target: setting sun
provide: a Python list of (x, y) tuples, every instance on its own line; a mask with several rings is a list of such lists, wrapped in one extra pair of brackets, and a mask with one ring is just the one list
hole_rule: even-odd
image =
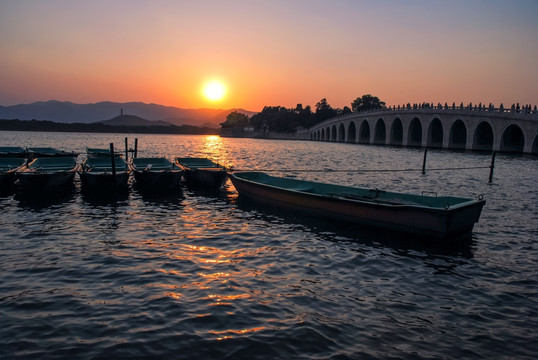
[(203, 92), (204, 97), (208, 100), (211, 101), (219, 101), (223, 99), (226, 93), (226, 88), (222, 82), (216, 80), (212, 80), (204, 85)]

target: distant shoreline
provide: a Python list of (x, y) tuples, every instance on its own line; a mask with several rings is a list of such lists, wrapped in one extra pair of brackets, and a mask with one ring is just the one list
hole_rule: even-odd
[(129, 133), (152, 134), (180, 134), (203, 135), (220, 135), (220, 129), (205, 127), (201, 127), (190, 125), (150, 126), (107, 125), (99, 123), (92, 123), (88, 124), (82, 123), (60, 123), (43, 120), (16, 120), (0, 119), (0, 130), (5, 131), (12, 131), (71, 132), (106, 133)]

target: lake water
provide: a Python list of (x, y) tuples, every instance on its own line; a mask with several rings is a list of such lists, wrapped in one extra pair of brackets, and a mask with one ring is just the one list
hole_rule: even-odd
[[(373, 358), (443, 359), (535, 359), (538, 353), (538, 158), (497, 154), (493, 183), (488, 185), (490, 154), (429, 150), (426, 169), (473, 168), (462, 170), (428, 170), (422, 175), (423, 150), (333, 143), (223, 138), (213, 136), (0, 132), (1, 146), (48, 146), (83, 152), (86, 147), (108, 147), (110, 142), (124, 150), (124, 137), (128, 135), (131, 148), (138, 137), (139, 156), (206, 156), (237, 169), (267, 170), (276, 175), (413, 193), (429, 191), (444, 195), (475, 197), (482, 193), (487, 202), (469, 243), (451, 247), (418, 242), (378, 230), (364, 229), (266, 207), (240, 198), (229, 181), (220, 192), (207, 192), (185, 188), (169, 196), (149, 197), (132, 189), (125, 197), (98, 199), (81, 194), (79, 180), (71, 193), (35, 200), (13, 193), (0, 195), (0, 359), (125, 359), (130, 358), (211, 359), (365, 359)], [(407, 169), (418, 171), (365, 171)]]

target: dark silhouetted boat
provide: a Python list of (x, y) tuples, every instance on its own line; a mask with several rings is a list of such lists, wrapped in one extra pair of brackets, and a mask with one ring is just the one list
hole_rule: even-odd
[(32, 147), (27, 149), (28, 157), (33, 158), (57, 157), (72, 157), (76, 158), (79, 154), (79, 153), (65, 151), (50, 147)]
[(73, 185), (74, 177), (78, 169), (75, 157), (46, 157), (44, 158), (37, 158), (30, 161), (27, 165), (22, 167), (17, 170), (16, 175), (23, 190), (27, 192), (45, 192), (48, 190), (59, 190)]
[(187, 157), (178, 158), (175, 160), (184, 170), (184, 177), (188, 185), (205, 188), (219, 188), (223, 186), (227, 179), (227, 171), (225, 167), (207, 158)]
[(0, 147), (0, 157), (19, 158), (24, 158), (28, 155), (25, 149), (21, 147), (12, 147), (8, 146), (10, 147)]
[(119, 191), (128, 190), (128, 183), (130, 170), (127, 164), (121, 157), (113, 157), (107, 157), (86, 158), (83, 162), (79, 173), (82, 187), (84, 191), (101, 192)]
[[(88, 148), (87, 147), (86, 152), (88, 158), (103, 157), (110, 157), (111, 153), (110, 148)], [(115, 150), (115, 157), (120, 157), (124, 155), (120, 152), (116, 152)]]
[(171, 162), (167, 159), (163, 157), (144, 157), (140, 158), (133, 158), (131, 166), (134, 175), (136, 188), (142, 191), (161, 192), (170, 191), (179, 187), (184, 171), (180, 166)]

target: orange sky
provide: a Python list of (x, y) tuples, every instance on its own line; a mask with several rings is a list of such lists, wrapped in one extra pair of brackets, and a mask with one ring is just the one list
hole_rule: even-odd
[[(538, 0), (385, 1), (315, 0), (187, 1), (97, 0), (84, 2), (65, 0), (0, 1), (0, 105), (11, 105), (51, 99), (84, 103), (109, 100), (119, 102), (140, 101), (184, 108), (242, 108), (258, 112), (266, 105), (292, 107), (299, 103), (313, 106), (323, 97), (334, 107), (348, 106), (356, 97), (369, 93), (377, 96), (390, 105), (418, 102), (513, 103), (538, 104), (538, 20)], [(227, 87), (227, 96), (221, 102), (210, 102), (202, 96), (202, 85), (212, 79), (220, 79)]]

